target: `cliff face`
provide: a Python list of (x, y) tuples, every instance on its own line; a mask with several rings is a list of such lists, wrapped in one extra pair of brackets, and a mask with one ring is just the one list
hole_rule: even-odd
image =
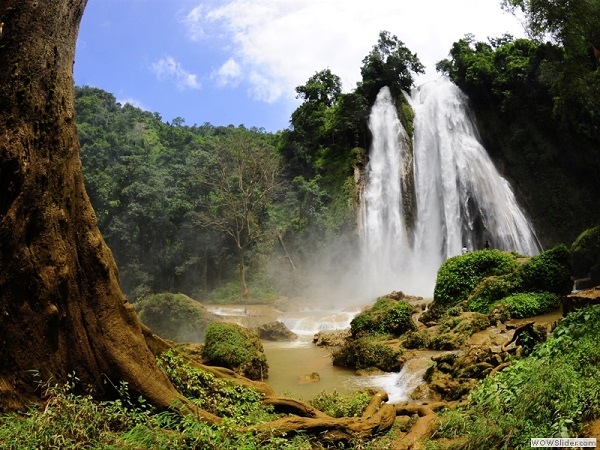
[(597, 200), (600, 189), (600, 142), (583, 138), (567, 132), (560, 132), (550, 123), (545, 122), (526, 110), (516, 115), (504, 114), (489, 104), (474, 103), (479, 129), (484, 144), (502, 174), (512, 185), (520, 202), (530, 215), (541, 243), (545, 249), (562, 242), (569, 247), (582, 231), (600, 223), (600, 204)]

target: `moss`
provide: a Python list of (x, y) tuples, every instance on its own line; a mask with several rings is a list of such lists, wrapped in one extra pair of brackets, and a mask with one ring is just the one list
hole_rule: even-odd
[(528, 293), (520, 293), (509, 296), (499, 302), (493, 308), (507, 306), (511, 318), (524, 318), (533, 316), (557, 309), (560, 305), (560, 299), (556, 294), (545, 292), (532, 292)]
[[(517, 295), (514, 299), (509, 301), (517, 317), (528, 317), (532, 315), (539, 314), (558, 307), (556, 303), (556, 297), (571, 292), (572, 283), (568, 249), (563, 245), (559, 245), (521, 263), (517, 264), (512, 271), (498, 276), (492, 276), (482, 279), (472, 291), (468, 297), (467, 309), (485, 314), (490, 314), (496, 306), (506, 298)], [(531, 296), (517, 296), (524, 293), (531, 293)], [(524, 306), (524, 302), (530, 304), (530, 306)], [(523, 303), (523, 307), (519, 307), (519, 303)], [(544, 295), (550, 293), (549, 297)]]
[[(600, 267), (600, 225), (591, 228), (586, 230), (575, 240), (571, 247), (571, 252), (573, 275), (577, 278), (583, 278), (592, 275), (593, 267), (599, 273), (598, 267)], [(595, 284), (600, 283), (600, 277), (595, 276)]]
[(371, 337), (360, 337), (362, 338), (348, 340), (344, 346), (333, 353), (333, 365), (351, 368), (359, 370), (374, 367), (384, 371), (391, 372), (400, 370), (401, 366), (400, 357), (402, 353), (393, 349)]
[(191, 298), (182, 294), (163, 293), (147, 296), (135, 304), (141, 321), (155, 333), (164, 338), (178, 342), (202, 342), (206, 326), (211, 322), (219, 320), (216, 316), (207, 311), (202, 305)]
[(351, 323), (351, 331), (353, 338), (367, 334), (390, 335), (399, 336), (409, 331), (416, 329), (416, 325), (412, 319), (412, 315), (415, 311), (414, 306), (404, 301), (398, 301), (388, 297), (380, 297), (373, 306), (366, 309), (355, 317)]
[(517, 266), (516, 258), (512, 255), (495, 250), (481, 250), (450, 258), (445, 261), (439, 269), (434, 292), (434, 298), (431, 308), (435, 314), (441, 315), (448, 308), (456, 305), (462, 301), (466, 300), (472, 291), (482, 279), (494, 275), (503, 275), (512, 272)]
[(560, 244), (531, 258), (529, 261), (523, 264), (519, 271), (519, 275), (522, 281), (522, 291), (543, 291), (555, 293), (559, 295), (568, 294), (572, 288), (570, 257), (569, 251), (565, 245)]
[(226, 367), (248, 378), (255, 380), (261, 380), (268, 377), (268, 364), (258, 335), (236, 324), (230, 323), (212, 323), (206, 329), (205, 344), (203, 354), (210, 364)]
[(404, 336), (404, 339), (402, 343), (405, 348), (410, 349), (415, 349), (428, 348), (430, 341), (430, 337), (428, 332), (424, 330), (415, 330), (407, 332)]

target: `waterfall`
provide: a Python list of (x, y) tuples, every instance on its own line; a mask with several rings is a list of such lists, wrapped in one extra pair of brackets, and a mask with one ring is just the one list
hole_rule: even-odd
[(368, 119), (373, 138), (367, 169), (367, 181), (361, 196), (359, 227), (362, 238), (365, 282), (375, 287), (375, 296), (396, 290), (415, 295), (432, 296), (438, 269), (445, 259), (460, 254), (464, 244), (469, 250), (481, 249), (487, 240), (493, 248), (516, 251), (526, 255), (539, 253), (540, 247), (530, 223), (515, 197), (510, 185), (498, 172), (480, 141), (465, 96), (449, 79), (443, 77), (414, 89), (408, 100), (414, 112), (414, 135), (412, 145), (399, 119), (389, 89), (385, 86), (379, 93)]

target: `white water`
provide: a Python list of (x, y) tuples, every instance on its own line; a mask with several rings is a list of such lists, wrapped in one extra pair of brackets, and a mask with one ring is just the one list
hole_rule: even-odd
[(373, 139), (367, 171), (367, 182), (361, 198), (359, 220), (362, 237), (365, 283), (373, 287), (374, 296), (397, 290), (416, 295), (432, 296), (438, 269), (447, 258), (460, 254), (464, 244), (469, 250), (482, 249), (486, 240), (494, 248), (517, 251), (528, 256), (539, 252), (540, 247), (531, 225), (517, 201), (509, 183), (499, 174), (481, 143), (468, 109), (466, 96), (445, 77), (424, 84), (412, 92), (409, 101), (415, 113), (413, 155), (406, 134), (399, 120), (388, 87), (381, 90), (372, 109), (370, 123)]

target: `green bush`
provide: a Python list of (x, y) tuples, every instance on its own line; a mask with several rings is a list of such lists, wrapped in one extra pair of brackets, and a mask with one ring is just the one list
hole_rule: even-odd
[(491, 305), (515, 292), (519, 292), (519, 278), (515, 271), (505, 275), (494, 277), (489, 277), (484, 279), (478, 284), (469, 297), (467, 308), (470, 311), (474, 311), (486, 314), (488, 313)]
[(511, 318), (524, 318), (533, 316), (557, 309), (560, 305), (560, 299), (556, 294), (545, 292), (529, 292), (527, 293), (522, 293), (514, 294), (503, 299), (493, 306), (493, 308), (499, 305), (505, 305), (508, 307)]
[(250, 379), (261, 380), (268, 377), (268, 366), (262, 345), (257, 334), (233, 323), (212, 323), (206, 329), (205, 340), (203, 354), (210, 364), (226, 367)]
[(403, 346), (408, 349), (417, 349), (428, 348), (429, 344), (430, 337), (428, 332), (424, 330), (416, 330), (407, 332), (404, 336)]
[(519, 274), (522, 281), (522, 291), (526, 292), (531, 291), (551, 292), (560, 295), (564, 295), (571, 292), (573, 283), (571, 277), (570, 255), (569, 251), (565, 245), (561, 244), (553, 248), (543, 252), (523, 264), (519, 270)]
[(371, 395), (366, 392), (359, 392), (349, 395), (345, 395), (339, 394), (336, 390), (332, 393), (322, 392), (310, 400), (308, 403), (317, 409), (327, 414), (332, 417), (338, 418), (345, 417), (356, 417), (361, 416), (364, 410), (371, 400)]
[(140, 320), (155, 333), (163, 338), (178, 342), (202, 342), (206, 326), (219, 318), (207, 311), (202, 305), (184, 294), (161, 293), (147, 296), (135, 304)]
[(350, 324), (352, 336), (357, 337), (368, 333), (382, 335), (391, 335), (398, 336), (417, 328), (412, 318), (415, 308), (407, 302), (403, 301), (399, 301), (386, 297), (380, 297), (372, 307), (366, 309), (355, 317)]
[[(571, 247), (571, 253), (573, 273), (576, 278), (583, 278), (594, 274), (591, 272), (600, 272), (600, 225), (586, 230), (574, 241)], [(593, 279), (596, 284), (600, 284), (600, 276)]]
[(385, 344), (368, 337), (359, 337), (361, 338), (348, 340), (345, 345), (332, 354), (333, 361), (333, 365), (351, 368), (358, 370), (372, 368), (377, 368), (384, 371), (391, 372), (398, 371), (401, 367), (400, 360), (401, 352), (394, 350)]
[(432, 308), (442, 312), (464, 300), (466, 300), (472, 291), (483, 278), (494, 275), (502, 275), (512, 272), (517, 264), (515, 257), (497, 250), (482, 250), (467, 253), (463, 255), (450, 258), (443, 263), (438, 272), (434, 293)]

